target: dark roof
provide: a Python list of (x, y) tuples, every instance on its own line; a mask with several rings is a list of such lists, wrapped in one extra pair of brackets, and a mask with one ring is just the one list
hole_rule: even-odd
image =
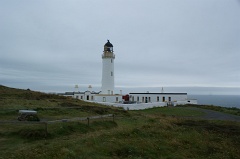
[(96, 92), (92, 91), (93, 92), (87, 91), (83, 92), (67, 92), (59, 94), (61, 93), (58, 94), (60, 95), (68, 95), (81, 94), (85, 94), (86, 92), (90, 92), (92, 94), (100, 94), (100, 92)]
[(153, 94), (166, 95), (187, 95), (187, 93), (128, 93), (131, 94)]
[(109, 41), (108, 39), (108, 42), (103, 46), (112, 47), (114, 46), (109, 42)]
[(74, 92), (65, 92), (64, 96), (65, 95), (74, 95)]

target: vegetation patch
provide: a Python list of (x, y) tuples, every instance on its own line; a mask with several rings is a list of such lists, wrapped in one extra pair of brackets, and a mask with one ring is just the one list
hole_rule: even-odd
[(54, 137), (55, 136), (62, 136), (69, 135), (76, 132), (79, 133), (83, 134), (86, 133), (93, 131), (95, 129), (93, 129), (86, 124), (82, 123), (75, 122), (72, 122), (68, 123), (59, 123), (52, 125), (50, 125), (49, 132), (50, 136)]
[(95, 121), (91, 123), (91, 127), (92, 127), (97, 130), (100, 129), (109, 129), (114, 128), (118, 126), (116, 122), (112, 121)]
[(139, 112), (140, 112), (144, 114), (149, 114), (162, 115), (181, 116), (200, 116), (206, 114), (202, 112), (197, 110), (193, 110), (185, 109), (181, 107), (157, 107), (155, 108), (154, 108), (142, 110), (136, 111)]
[(182, 107), (163, 107), (137, 111), (125, 111), (122, 109), (110, 107), (89, 103), (74, 99), (51, 96), (41, 96), (41, 93), (15, 89), (0, 86), (0, 93), (1, 97), (0, 104), (0, 116), (1, 120), (16, 120), (17, 110), (21, 108), (37, 109), (39, 117), (43, 120), (54, 119), (66, 119), (76, 117), (82, 117), (93, 116), (97, 114), (117, 114), (113, 122), (112, 118), (104, 119), (90, 119), (89, 126), (87, 120), (79, 122), (64, 122), (48, 124), (48, 133), (46, 138), (45, 124), (30, 125), (22, 124), (15, 125), (6, 123), (1, 125), (0, 134), (0, 150), (1, 158), (34, 158), (38, 159), (53, 158), (63, 159), (68, 158), (103, 158), (109, 159), (114, 158), (118, 159), (125, 158), (150, 158), (173, 159), (198, 158), (206, 158), (217, 159), (221, 158), (228, 159), (235, 159), (240, 158), (239, 148), (240, 146), (240, 123), (227, 121), (213, 121), (199, 120), (184, 118), (184, 116), (202, 116), (202, 111), (192, 110)]
[(46, 131), (43, 129), (25, 129), (27, 128), (19, 130), (17, 134), (21, 136), (22, 138), (29, 139), (39, 139), (46, 138), (47, 136)]
[[(184, 120), (183, 122), (177, 123), (176, 124), (181, 126), (185, 126), (190, 128), (195, 129), (199, 131), (203, 130), (206, 131), (210, 131), (221, 134), (235, 136), (239, 136), (240, 132), (240, 127), (234, 124), (230, 124), (232, 123), (230, 122), (225, 123), (227, 122), (222, 123), (218, 122), (214, 122), (205, 120)], [(238, 138), (240, 139), (240, 137)], [(240, 144), (240, 140), (239, 141)]]
[(177, 106), (178, 107), (194, 107), (206, 109), (217, 111), (229, 114), (237, 115), (240, 116), (240, 109), (235, 107), (223, 107), (219, 106), (207, 105), (197, 105), (187, 104), (189, 105), (185, 105)]
[(141, 157), (142, 155), (141, 151), (140, 153), (138, 148), (131, 145), (125, 145), (123, 146), (122, 147), (118, 149), (113, 151), (112, 153), (111, 151), (111, 155), (116, 156), (122, 158), (134, 158)]

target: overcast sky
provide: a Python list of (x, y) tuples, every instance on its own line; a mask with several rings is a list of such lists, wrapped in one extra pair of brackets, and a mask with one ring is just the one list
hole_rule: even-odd
[[(81, 91), (85, 90), (88, 85), (92, 85), (94, 89), (99, 90), (101, 86), (102, 53), (104, 44), (109, 40), (114, 45), (115, 61), (115, 85), (117, 89), (136, 90), (140, 87), (158, 89), (162, 87), (197, 88), (201, 87), (222, 88), (216, 90), (224, 93), (224, 89), (233, 90), (232, 94), (240, 94), (240, 0), (234, 0), (113, 0), (15, 0), (0, 0), (0, 84), (12, 87), (50, 92), (56, 92), (73, 91), (74, 85), (78, 84)], [(210, 91), (206, 90), (206, 93), (213, 93)]]

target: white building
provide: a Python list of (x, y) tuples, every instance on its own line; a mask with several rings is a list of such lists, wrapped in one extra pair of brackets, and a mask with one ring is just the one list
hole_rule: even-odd
[[(88, 91), (82, 92), (76, 91), (78, 92), (67, 92), (63, 95), (65, 96), (69, 96), (78, 99), (88, 101), (96, 102), (108, 105), (120, 106), (125, 108), (126, 109), (138, 109), (137, 106), (141, 107), (140, 109), (151, 108), (149, 107), (158, 106), (162, 106), (173, 105), (173, 106), (181, 104), (197, 104), (197, 100), (189, 100), (187, 97), (187, 93), (163, 93), (163, 89), (161, 93), (129, 93), (129, 95), (123, 96), (121, 92), (119, 93), (121, 94), (115, 94), (114, 85), (115, 87), (114, 80), (115, 73), (114, 70), (114, 65), (115, 55), (113, 50), (113, 46), (110, 42), (109, 39), (106, 44), (104, 46), (104, 50), (102, 56), (102, 84), (101, 91), (99, 92), (95, 92), (91, 90), (92, 88), (90, 84)], [(123, 103), (127, 103), (128, 104), (123, 104)]]
[(163, 105), (170, 105), (174, 106), (175, 105), (186, 104), (190, 103), (193, 104), (197, 104), (197, 101), (195, 100), (191, 100), (187, 98), (187, 93), (129, 93), (129, 100), (133, 102), (142, 103), (154, 103), (159, 102), (166, 103)]
[(102, 83), (101, 94), (109, 94), (113, 95), (114, 93), (114, 63), (115, 55), (113, 51), (113, 45), (108, 41), (104, 46), (104, 50), (102, 56)]
[(118, 103), (123, 101), (123, 96), (120, 92), (120, 94), (114, 94), (114, 69), (114, 65), (115, 55), (113, 51), (113, 46), (110, 42), (109, 39), (106, 44), (104, 46), (104, 50), (102, 56), (102, 83), (101, 92), (96, 92), (92, 91), (92, 89), (91, 85), (87, 88), (89, 88), (88, 91), (82, 92), (76, 91), (78, 92), (67, 92), (64, 94), (62, 95), (66, 96), (69, 96), (78, 99), (88, 101), (99, 102)]
[(114, 86), (114, 75), (115, 77), (114, 69), (114, 65), (115, 55), (113, 49), (113, 45), (108, 41), (104, 46), (104, 50), (102, 56), (102, 82), (101, 93), (95, 95), (95, 101), (98, 102), (102, 102), (117, 103), (122, 102), (122, 94), (115, 94)]
[[(61, 95), (68, 97), (71, 97), (77, 99), (88, 101), (95, 101), (95, 95), (101, 93), (99, 92), (95, 92), (91, 90), (92, 88), (91, 84), (90, 86), (89, 84), (88, 90), (83, 92), (78, 91), (70, 92), (66, 92), (63, 94), (58, 94)], [(76, 89), (76, 86), (75, 87)]]

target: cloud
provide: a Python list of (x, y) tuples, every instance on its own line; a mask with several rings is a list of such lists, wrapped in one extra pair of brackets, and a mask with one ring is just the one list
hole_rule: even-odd
[(240, 79), (239, 64), (240, 22), (238, 18), (240, 16), (239, 1), (212, 0), (208, 1), (193, 1), (189, 0), (179, 1), (152, 1), (148, 2), (141, 0), (137, 2), (132, 0), (127, 3), (119, 0), (113, 2), (108, 0), (100, 1), (74, 1), (67, 2), (54, 0), (32, 1), (28, 0), (20, 1), (0, 1), (0, 20), (1, 24), (0, 35), (0, 75), (0, 84), (19, 87), (25, 87), (27, 82), (29, 87), (40, 88), (36, 86), (41, 84), (41, 90), (49, 90), (51, 85), (53, 90), (59, 90), (57, 86), (62, 89), (68, 89), (72, 85), (78, 84), (83, 86), (91, 84), (99, 87), (101, 83), (101, 56), (105, 42), (108, 38), (113, 43), (116, 56), (115, 63), (116, 86), (134, 87), (147, 86), (153, 87), (170, 86), (177, 86), (238, 87)]

